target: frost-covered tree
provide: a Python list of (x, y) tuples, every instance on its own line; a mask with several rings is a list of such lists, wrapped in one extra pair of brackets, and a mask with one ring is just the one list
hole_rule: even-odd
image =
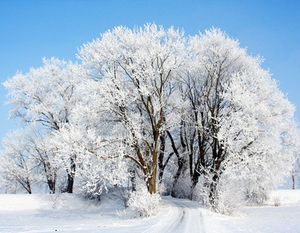
[[(10, 118), (19, 118), (24, 125), (43, 128), (43, 133), (48, 134), (54, 131), (60, 131), (63, 126), (72, 122), (72, 117), (73, 109), (76, 108), (76, 102), (79, 101), (79, 96), (75, 94), (77, 85), (81, 82), (86, 75), (86, 70), (80, 66), (71, 62), (67, 62), (53, 58), (49, 60), (43, 58), (43, 66), (36, 69), (31, 68), (27, 74), (18, 73), (3, 84), (9, 91), (9, 96), (10, 98), (8, 102), (12, 107), (10, 114)], [(75, 161), (76, 159), (76, 155), (71, 155), (66, 166), (68, 181), (66, 189), (67, 192), (72, 192), (76, 167)]]
[[(108, 191), (107, 187), (112, 185), (119, 186), (123, 186), (128, 179), (127, 164), (122, 157), (118, 156), (123, 153), (122, 145), (103, 139), (103, 135), (100, 136), (95, 129), (99, 130), (99, 126), (95, 128), (91, 128), (92, 124), (88, 126), (79, 124), (81, 125), (69, 125), (65, 127), (60, 131), (54, 134), (51, 140), (51, 144), (56, 148), (55, 151), (56, 155), (62, 160), (64, 165), (68, 159), (69, 161), (70, 154), (76, 154), (76, 180), (74, 188), (74, 191), (86, 197), (99, 198), (103, 191)], [(80, 115), (85, 113), (80, 111)]]
[(228, 111), (232, 111), (230, 104), (222, 95), (228, 91), (225, 88), (230, 81), (232, 76), (242, 71), (248, 65), (243, 61), (246, 57), (246, 51), (238, 47), (238, 42), (230, 39), (223, 33), (217, 29), (207, 30), (207, 31), (199, 36), (194, 37), (190, 39), (190, 51), (192, 62), (192, 70), (188, 75), (186, 80), (187, 98), (193, 114), (187, 117), (191, 119), (195, 130), (191, 137), (195, 137), (196, 145), (196, 156), (190, 156), (190, 172), (192, 175), (192, 183), (194, 187), (197, 183), (200, 175), (211, 180), (205, 181), (204, 186), (209, 186), (209, 201), (213, 205), (215, 189), (221, 172), (223, 168), (223, 162), (226, 157), (226, 152), (223, 142), (218, 139), (220, 127), (220, 123)]
[(211, 193), (213, 193), (214, 185), (217, 182), (219, 170), (221, 170), (221, 164), (225, 156), (225, 152), (222, 144), (217, 137), (219, 130), (219, 121), (223, 116), (226, 110), (231, 111), (228, 101), (223, 98), (223, 94), (226, 92), (225, 87), (230, 80), (233, 74), (240, 72), (243, 68), (243, 63), (246, 56), (246, 52), (238, 46), (237, 42), (228, 38), (225, 34), (216, 29), (212, 29), (199, 36), (190, 37), (187, 47), (189, 54), (189, 61), (186, 65), (185, 73), (178, 82), (181, 93), (182, 102), (179, 114), (181, 115), (181, 123), (178, 131), (177, 144), (181, 151), (185, 155), (182, 159), (186, 161), (190, 176), (192, 191), (198, 182), (200, 177), (213, 177), (214, 181), (210, 183), (205, 181), (205, 185), (211, 186)]
[(57, 186), (58, 177), (60, 176), (63, 166), (61, 163), (60, 159), (55, 152), (53, 147), (50, 142), (52, 135), (46, 135), (36, 130), (26, 135), (24, 135), (27, 141), (27, 145), (30, 149), (29, 153), (30, 157), (33, 161), (36, 166), (35, 174), (39, 174), (44, 177), (42, 180), (45, 180), (51, 193), (55, 193), (58, 185)]
[(123, 27), (118, 27), (103, 34), (101, 39), (97, 39), (92, 42), (87, 44), (81, 49), (80, 54), (84, 66), (90, 69), (93, 76), (101, 82), (101, 93), (99, 97), (110, 114), (110, 119), (118, 123), (118, 127), (124, 131), (123, 143), (128, 146), (127, 152), (124, 156), (131, 159), (143, 173), (150, 193), (156, 193), (157, 163), (160, 151), (160, 137), (172, 119), (168, 119), (173, 109), (169, 107), (174, 105), (172, 97), (175, 87), (174, 80), (181, 70), (184, 62), (184, 39), (182, 33), (171, 28), (166, 30), (153, 24), (149, 24), (142, 28), (133, 30)]
[(0, 162), (1, 186), (8, 192), (16, 192), (17, 190), (24, 189), (30, 194), (32, 193), (32, 186), (34, 182), (33, 177), (32, 171), (35, 167), (33, 162), (30, 158), (30, 145), (27, 145), (26, 140), (21, 133), (15, 131), (15, 132), (8, 134), (6, 138), (2, 140), (4, 149), (1, 153)]
[(1, 166), (2, 179), (7, 180), (3, 183), (11, 182), (12, 184), (16, 182), (21, 184), (23, 188), (30, 193), (31, 193), (34, 186), (46, 183), (50, 192), (55, 194), (57, 183), (57, 179), (59, 171), (61, 167), (60, 163), (49, 142), (49, 138), (45, 137), (45, 135), (35, 130), (31, 129), (32, 130), (23, 130), (15, 131), (7, 135), (7, 136), (3, 141), (4, 150), (0, 152), (2, 161)]
[[(265, 194), (268, 189), (278, 183), (278, 178), (287, 172), (293, 160), (293, 150), (288, 149), (291, 143), (295, 145), (291, 139), (295, 138), (297, 134), (291, 135), (291, 129), (295, 128), (293, 117), (294, 108), (279, 90), (275, 81), (271, 78), (269, 73), (260, 67), (261, 59), (247, 56), (246, 51), (240, 48), (238, 42), (229, 38), (226, 34), (217, 29), (212, 29), (201, 35), (190, 39), (190, 50), (192, 66), (183, 82), (184, 98), (188, 103), (190, 111), (184, 115), (187, 122), (187, 136), (191, 150), (190, 163), (190, 171), (193, 187), (201, 176), (203, 188), (207, 190), (207, 200), (212, 207), (218, 208), (220, 195), (223, 192), (221, 182), (228, 188), (230, 184), (249, 193), (249, 197)], [(244, 181), (230, 183), (237, 178)]]
[[(260, 68), (258, 64), (253, 66), (251, 71), (246, 71), (239, 75), (234, 77), (230, 85), (230, 93), (225, 93), (225, 98), (230, 99), (233, 107), (239, 111), (230, 111), (222, 122), (222, 127), (220, 128), (219, 139), (223, 141), (227, 152), (226, 166), (230, 172), (236, 175), (239, 174), (239, 179), (243, 179), (243, 184), (250, 199), (257, 201), (262, 200), (269, 190), (276, 187), (282, 179), (283, 175), (287, 175), (291, 171), (295, 153), (299, 148), (295, 139), (299, 136), (299, 132), (295, 130), (297, 126), (293, 120), (294, 107), (278, 89), (276, 82), (272, 79), (268, 73)], [(230, 169), (236, 169), (236, 164), (240, 164), (238, 170), (243, 170), (242, 175)], [(235, 98), (231, 98), (234, 94)]]

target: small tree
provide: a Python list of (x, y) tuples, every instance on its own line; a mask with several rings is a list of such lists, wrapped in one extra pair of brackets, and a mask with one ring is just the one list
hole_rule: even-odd
[(3, 142), (4, 149), (1, 153), (2, 160), (2, 178), (5, 180), (15, 180), (23, 186), (31, 194), (33, 185), (40, 184), (46, 182), (51, 193), (55, 193), (56, 189), (57, 178), (61, 165), (55, 153), (53, 153), (53, 149), (49, 144), (49, 138), (44, 138), (44, 134), (32, 129), (27, 131), (23, 130), (17, 131), (7, 135)]
[(3, 141), (3, 145), (4, 149), (0, 155), (0, 170), (2, 181), (4, 186), (9, 187), (4, 189), (15, 192), (15, 190), (22, 188), (26, 190), (30, 195), (32, 192), (32, 186), (34, 182), (34, 175), (32, 171), (35, 167), (33, 162), (30, 158), (30, 146), (26, 144), (26, 142), (22, 134), (16, 131), (7, 136)]

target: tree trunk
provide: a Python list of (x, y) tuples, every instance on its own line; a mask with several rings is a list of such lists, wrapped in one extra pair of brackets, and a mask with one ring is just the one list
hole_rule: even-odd
[(134, 192), (137, 190), (136, 187), (136, 174), (135, 169), (132, 169), (128, 172), (130, 172), (130, 179), (132, 187), (131, 189), (133, 193)]
[(295, 178), (294, 171), (292, 171), (292, 176), (291, 174), (292, 182), (292, 189), (295, 189)]
[(200, 175), (205, 173), (204, 172), (205, 165), (204, 161), (202, 161), (203, 156), (204, 158), (204, 152), (201, 146), (199, 150), (199, 155), (197, 159), (195, 166), (194, 164), (194, 169), (191, 177), (192, 189), (192, 193), (197, 184), (199, 180)]
[(28, 180), (27, 185), (27, 190), (29, 194), (32, 194), (32, 191), (30, 182)]
[(162, 180), (164, 172), (165, 166), (163, 160), (164, 162), (165, 146), (165, 132), (159, 137), (160, 139), (160, 152), (158, 158), (159, 175), (159, 183), (162, 183)]
[(51, 194), (54, 194), (55, 192), (55, 181), (51, 180), (48, 179), (47, 181), (49, 189), (50, 189)]
[(73, 193), (74, 179), (74, 177), (72, 175), (68, 174), (68, 178), (66, 190), (67, 193)]
[(52, 168), (50, 162), (43, 162), (45, 174), (46, 174), (47, 183), (50, 191), (50, 193), (54, 194), (56, 190), (56, 185), (57, 175), (56, 170)]
[(184, 164), (184, 162), (183, 158), (180, 158), (179, 156), (178, 161), (178, 168), (176, 173), (174, 177), (174, 181), (173, 183), (171, 195), (172, 197), (176, 197), (176, 192), (175, 188), (177, 183), (178, 183), (179, 178), (182, 172)]
[(213, 171), (214, 175), (211, 182), (210, 181), (209, 188), (209, 200), (210, 206), (214, 209), (218, 208), (217, 207), (218, 196), (217, 191), (217, 186), (219, 178), (219, 176), (216, 171)]
[(148, 188), (148, 192), (149, 190), (150, 194), (155, 194), (157, 192), (156, 187), (157, 168), (157, 154), (155, 153), (153, 157), (153, 171), (150, 177), (151, 178), (148, 178), (147, 182)]
[(153, 173), (153, 177), (152, 175), (148, 180), (148, 190), (150, 193), (151, 194), (155, 194), (156, 192), (156, 174), (155, 177)]
[(74, 180), (76, 168), (76, 166), (74, 158), (70, 158), (70, 171), (68, 173), (68, 178), (66, 190), (67, 193), (73, 193)]

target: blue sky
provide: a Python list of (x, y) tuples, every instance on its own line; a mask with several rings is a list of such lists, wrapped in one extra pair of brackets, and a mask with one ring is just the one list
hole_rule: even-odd
[[(39, 67), (43, 57), (49, 58), (53, 56), (62, 59), (76, 61), (77, 48), (97, 37), (102, 33), (116, 26), (123, 25), (128, 27), (141, 26), (148, 22), (154, 22), (167, 28), (173, 26), (184, 30), (187, 35), (194, 35), (213, 26), (220, 28), (231, 37), (239, 40), (242, 47), (247, 47), (249, 54), (256, 55), (261, 54), (265, 59), (262, 68), (269, 69), (273, 76), (279, 83), (279, 87), (284, 93), (288, 93), (288, 99), (300, 108), (300, 1), (288, 0), (210, 0), (204, 1), (180, 0), (139, 0), (89, 0), (63, 1), (55, 0), (34, 1), (0, 0), (0, 83), (13, 76), (17, 71), (28, 72), (30, 67)], [(7, 92), (1, 84), (0, 91), (0, 140), (11, 129), (15, 128), (15, 122), (8, 119), (9, 106), (2, 105), (6, 100)], [(300, 109), (295, 116), (297, 121), (300, 122)]]

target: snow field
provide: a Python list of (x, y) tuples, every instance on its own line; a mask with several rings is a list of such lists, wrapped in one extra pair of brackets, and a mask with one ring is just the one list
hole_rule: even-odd
[(138, 232), (151, 233), (159, 232), (220, 233), (250, 232), (261, 233), (295, 233), (300, 231), (300, 190), (278, 190), (273, 192), (269, 200), (266, 205), (256, 206), (248, 206), (238, 209), (233, 216), (228, 216), (215, 213), (208, 210), (203, 207), (198, 203), (183, 199), (176, 199), (169, 197), (163, 197), (162, 205), (157, 215), (149, 218), (133, 218), (129, 219), (130, 213), (121, 215), (119, 213), (124, 213), (125, 208), (121, 200), (113, 196), (104, 197), (100, 203), (92, 200), (85, 200), (77, 196), (68, 194), (52, 195), (30, 195), (14, 194), (8, 195), (4, 194), (0, 195), (0, 232), (29, 233), (38, 232), (42, 233), (47, 232), (73, 232), (77, 233), (90, 232), (107, 232), (111, 233), (128, 232), (134, 233)]

